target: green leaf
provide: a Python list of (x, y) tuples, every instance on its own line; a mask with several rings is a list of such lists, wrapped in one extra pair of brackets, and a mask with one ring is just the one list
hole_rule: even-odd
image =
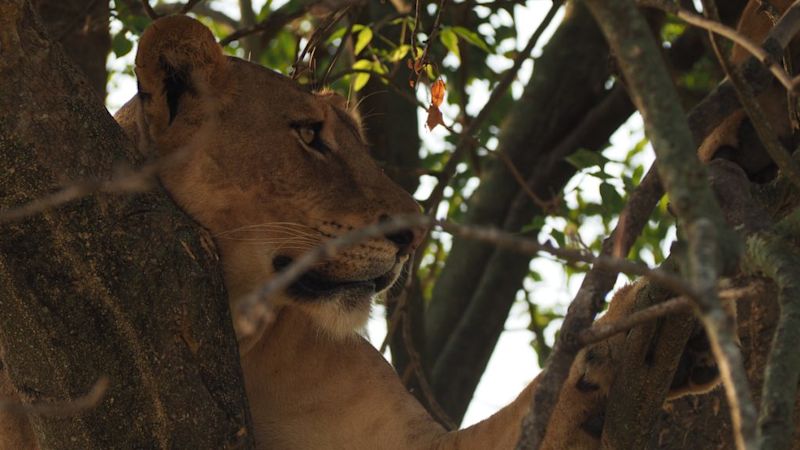
[(149, 18), (142, 16), (135, 15), (131, 15), (123, 18), (121, 16), (120, 19), (126, 29), (136, 35), (140, 35), (144, 30), (152, 22)]
[(550, 234), (550, 238), (551, 237), (557, 242), (559, 247), (564, 248), (566, 247), (566, 241), (565, 236), (563, 232), (559, 230), (553, 229)]
[(344, 35), (347, 29), (347, 27), (341, 27), (329, 35), (325, 42), (326, 42), (327, 46), (331, 44), (338, 39), (341, 39)]
[(356, 74), (354, 79), (353, 86), (354, 91), (358, 92), (367, 84), (372, 74), (360, 72)]
[(543, 228), (545, 224), (545, 220), (544, 216), (535, 216), (532, 222), (524, 226), (521, 231), (523, 233), (536, 231), (537, 232)]
[(127, 30), (123, 29), (114, 36), (112, 40), (112, 50), (117, 58), (121, 57), (127, 54), (132, 50), (133, 44), (126, 36), (126, 31)]
[(476, 33), (466, 28), (458, 26), (454, 26), (456, 27), (452, 27), (453, 32), (466, 41), (471, 44), (479, 48), (489, 54), (493, 53), (488, 46), (482, 38)]
[(390, 62), (396, 62), (402, 60), (409, 52), (411, 48), (408, 44), (402, 44), (393, 49), (388, 55), (386, 59)]
[(460, 59), (460, 54), (458, 46), (458, 37), (455, 33), (451, 27), (444, 27), (441, 31), (439, 36), (442, 43), (446, 48), (458, 58)]
[(584, 169), (597, 166), (601, 167), (609, 160), (599, 153), (590, 151), (582, 148), (565, 158), (566, 161), (579, 169)]
[(614, 186), (608, 183), (602, 183), (599, 187), (599, 192), (605, 209), (616, 212), (621, 210), (624, 204), (623, 199)]
[(589, 175), (604, 181), (609, 179), (616, 178), (601, 170), (600, 171), (596, 171), (587, 173), (587, 175)]
[(639, 165), (635, 168), (632, 175), (632, 179), (634, 183), (634, 184), (638, 185), (641, 181), (644, 174), (644, 166)]
[(429, 79), (429, 80), (433, 81), (437, 78), (433, 70), (433, 68), (431, 64), (427, 64), (425, 68), (425, 71)]
[(355, 46), (354, 47), (354, 53), (357, 55), (370, 43), (373, 37), (373, 33), (371, 29), (364, 27), (358, 34)]
[[(353, 89), (357, 91), (361, 90), (367, 83), (371, 77), (371, 73), (359, 72), (354, 75), (353, 82)], [(372, 61), (366, 59), (362, 59), (357, 61), (352, 65), (352, 69), (357, 70), (374, 70), (374, 65)]]

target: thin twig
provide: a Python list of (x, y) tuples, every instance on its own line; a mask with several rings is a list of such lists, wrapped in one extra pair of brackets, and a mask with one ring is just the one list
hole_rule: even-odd
[(142, 4), (147, 15), (151, 20), (157, 20), (160, 16), (156, 13), (151, 5), (150, 6), (149, 0), (141, 0), (141, 4)]
[(584, 330), (579, 334), (579, 338), (583, 346), (590, 345), (604, 340), (616, 334), (633, 328), (639, 325), (659, 318), (667, 315), (691, 311), (692, 303), (690, 299), (686, 297), (676, 297), (635, 312), (616, 321), (594, 325), (590, 328)]
[(444, 231), (463, 238), (492, 243), (498, 247), (529, 255), (544, 253), (550, 254), (571, 263), (584, 263), (593, 264), (601, 270), (619, 272), (646, 277), (676, 292), (693, 298), (697, 296), (693, 289), (679, 278), (663, 270), (650, 268), (645, 264), (605, 255), (595, 256), (586, 251), (554, 247), (551, 243), (540, 243), (532, 239), (509, 233), (496, 228), (460, 225), (450, 222), (435, 220), (425, 215), (405, 215), (391, 218), (382, 222), (357, 229), (325, 242), (302, 255), (289, 266), (271, 278), (256, 290), (239, 301), (236, 313), (236, 326), (243, 335), (250, 335), (259, 330), (263, 319), (262, 313), (269, 310), (269, 299), (273, 294), (284, 290), (321, 260), (333, 258), (343, 250), (366, 240), (409, 229), (436, 226)]
[(399, 217), (352, 231), (334, 239), (329, 240), (304, 254), (256, 290), (239, 301), (234, 320), (237, 328), (242, 335), (249, 336), (259, 330), (263, 319), (259, 310), (268, 310), (270, 296), (277, 292), (282, 291), (310, 269), (319, 261), (334, 257), (343, 249), (357, 244), (368, 239), (404, 230), (427, 226), (432, 222), (428, 217), (415, 215)]
[(298, 3), (290, 2), (274, 11), (271, 12), (267, 18), (255, 25), (235, 31), (220, 41), (220, 45), (225, 46), (244, 37), (257, 33), (263, 32), (271, 37), (279, 31), (287, 24), (307, 13), (314, 5), (322, 2), (322, 0), (312, 0)]
[(98, 379), (86, 395), (72, 400), (61, 402), (40, 402), (28, 404), (16, 401), (0, 400), (0, 411), (31, 415), (35, 415), (53, 417), (63, 417), (74, 416), (99, 405), (109, 387), (109, 379), (104, 376)]
[[(235, 29), (240, 26), (239, 22), (221, 11), (218, 11), (206, 4), (197, 3), (199, 4), (194, 5), (192, 10), (194, 14), (210, 18), (214, 21), (225, 25), (231, 29)], [(183, 3), (159, 3), (154, 8), (155, 12), (161, 16), (179, 13), (186, 5)]]
[(491, 93), (489, 98), (475, 118), (462, 130), (460, 138), (456, 146), (442, 171), (443, 175), (424, 203), (429, 214), (434, 214), (443, 197), (445, 189), (455, 175), (457, 167), (469, 147), (474, 144), (474, 134), (483, 124), (493, 111), (498, 101), (504, 96), (514, 80), (523, 64), (530, 56), (541, 36), (552, 21), (562, 4), (563, 0), (555, 0), (548, 12), (531, 37), (522, 51), (515, 56), (513, 66), (505, 72)]
[(690, 242), (698, 242), (689, 250), (689, 264), (693, 277), (693, 285), (700, 295), (695, 300), (701, 314), (701, 318), (709, 336), (712, 349), (720, 370), (720, 375), (727, 395), (736, 444), (739, 449), (756, 449), (756, 430), (757, 412), (750, 396), (749, 385), (744, 366), (743, 358), (737, 343), (736, 327), (734, 321), (722, 308), (715, 289), (716, 281), (715, 259), (719, 258), (717, 247), (716, 227), (708, 220), (701, 219), (694, 222), (687, 230), (687, 236)]
[(186, 14), (190, 12), (197, 4), (203, 1), (204, 0), (188, 0), (185, 5), (181, 8), (180, 13), (181, 14)]
[(312, 78), (315, 72), (315, 59), (314, 55), (318, 45), (324, 37), (328, 35), (328, 31), (346, 15), (352, 5), (348, 4), (339, 10), (332, 13), (328, 14), (324, 20), (314, 31), (296, 60), (292, 67), (292, 78), (297, 79), (302, 72), (299, 68), (306, 55), (309, 54), (309, 67), (311, 68)]
[[(781, 143), (769, 120), (756, 99), (752, 90), (740, 73), (722, 53), (718, 40), (709, 30), (709, 36), (713, 49), (720, 64), (735, 90), (738, 98), (744, 110), (750, 119), (765, 149), (784, 175), (796, 186), (800, 188), (800, 167)], [(715, 5), (711, 2), (704, 0), (705, 10), (713, 20), (719, 20)]]
[(730, 27), (716, 21), (707, 19), (681, 7), (676, 3), (668, 2), (664, 0), (638, 0), (641, 4), (658, 8), (666, 12), (674, 14), (681, 19), (690, 24), (727, 38), (735, 43), (759, 60), (788, 91), (793, 92), (797, 91), (798, 84), (771, 55), (762, 49), (759, 45)]
[(74, 182), (63, 188), (51, 194), (39, 197), (23, 205), (4, 209), (0, 209), (0, 224), (18, 221), (58, 207), (96, 193), (128, 193), (143, 192), (153, 188), (156, 174), (168, 166), (173, 164), (184, 156), (186, 152), (180, 151), (169, 156), (161, 158), (134, 171), (121, 171), (109, 180), (89, 180)]
[(402, 332), (403, 340), (409, 359), (409, 365), (413, 370), (420, 388), (426, 399), (428, 407), (438, 421), (444, 425), (449, 430), (457, 429), (458, 427), (440, 405), (435, 396), (423, 368), (421, 358), (413, 344), (410, 320), (406, 316), (402, 320)]
[[(596, 323), (591, 328), (583, 330), (580, 334), (581, 345), (586, 346), (607, 339), (616, 334), (633, 328), (639, 325), (668, 315), (692, 311), (693, 301), (687, 296), (675, 297), (641, 310), (632, 313), (615, 321), (600, 324)], [(736, 301), (746, 295), (753, 295), (755, 290), (750, 287), (725, 289), (719, 292), (719, 298), (726, 302)]]
[(331, 72), (344, 48), (348, 45), (348, 39), (350, 38), (355, 22), (354, 20), (350, 20), (345, 33), (342, 38), (339, 46), (334, 54), (331, 59), (321, 82), (322, 86), (326, 86)]
[(500, 159), (507, 167), (519, 185), (535, 205), (542, 211), (548, 214), (554, 213), (556, 202), (550, 201), (546, 201), (539, 197), (531, 188), (514, 163), (505, 151), (500, 150), (490, 152), (490, 154), (494, 155)]
[(412, 56), (412, 60), (416, 60), (416, 49), (417, 45), (416, 40), (416, 34), (419, 28), (420, 10), (420, 0), (415, 0), (415, 10), (413, 30), (412, 29), (409, 35)]
[[(414, 90), (419, 85), (419, 81), (422, 71), (417, 72), (417, 67), (425, 67), (428, 63), (428, 56), (430, 47), (438, 34), (438, 30), (441, 17), (443, 11), (447, 0), (440, 0), (434, 21), (421, 56), (417, 59), (413, 45), (412, 46), (412, 55), (414, 58), (414, 70), (417, 76), (413, 86)], [(416, 26), (419, 22), (419, 0), (417, 0), (415, 23), (415, 28), (414, 33), (416, 33)]]

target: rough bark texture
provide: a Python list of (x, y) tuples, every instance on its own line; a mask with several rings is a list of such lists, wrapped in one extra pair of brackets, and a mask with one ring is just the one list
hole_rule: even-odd
[(109, 0), (34, 0), (33, 4), (43, 22), (52, 42), (60, 42), (69, 58), (81, 69), (88, 79), (92, 88), (101, 98), (105, 98), (106, 94), (107, 71), (105, 65), (111, 46), (109, 30)]
[[(718, 388), (705, 396), (687, 396), (668, 403), (660, 410), (658, 420), (645, 448), (652, 449), (682, 449), (686, 448), (709, 449), (728, 449), (734, 447), (728, 407), (723, 390)], [(737, 318), (740, 339), (750, 382), (750, 386), (756, 401), (760, 400), (760, 395), (768, 353), (765, 349), (770, 347), (779, 311), (775, 286), (770, 282), (758, 279), (741, 279), (736, 284), (756, 286), (754, 291), (737, 301)], [(800, 448), (800, 440), (795, 432), (792, 448)], [(800, 428), (800, 417), (795, 416), (795, 429)]]
[[(248, 417), (237, 351), (214, 244), (189, 218), (177, 210), (162, 190), (135, 195), (99, 194), (0, 228), (0, 344), (5, 353), (3, 364), (23, 402), (66, 400), (81, 396), (102, 376), (110, 378), (110, 387), (99, 406), (75, 418), (32, 417), (34, 429), (44, 448), (221, 448), (249, 445)], [(13, 207), (45, 195), (73, 180), (109, 179), (116, 164), (137, 162), (131, 147), (84, 77), (69, 63), (59, 47), (49, 41), (30, 4), (22, 0), (2, 0), (0, 6), (0, 164), (4, 169), (0, 182), (0, 209)]]

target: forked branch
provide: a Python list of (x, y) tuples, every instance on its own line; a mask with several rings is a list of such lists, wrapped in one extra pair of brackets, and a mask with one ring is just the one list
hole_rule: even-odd
[(672, 83), (659, 54), (659, 50), (645, 21), (632, 0), (586, 0), (587, 4), (600, 25), (618, 59), (636, 105), (643, 115), (646, 132), (656, 150), (661, 178), (670, 197), (681, 226), (688, 237), (690, 258), (688, 278), (701, 295), (697, 304), (717, 358), (729, 401), (737, 446), (741, 449), (757, 449), (755, 430), (756, 412), (750, 395), (741, 355), (734, 339), (735, 331), (732, 323), (720, 305), (713, 289), (723, 262), (729, 263), (738, 261), (737, 239), (726, 229), (721, 212), (708, 184), (705, 173), (696, 158), (694, 141)]
[(798, 88), (798, 79), (793, 79), (784, 69), (780, 63), (780, 59), (773, 56), (756, 43), (736, 30), (717, 21), (705, 18), (681, 7), (676, 3), (665, 0), (638, 0), (640, 4), (654, 7), (675, 15), (689, 24), (701, 28), (729, 39), (741, 47), (760, 61), (789, 92), (796, 92)]

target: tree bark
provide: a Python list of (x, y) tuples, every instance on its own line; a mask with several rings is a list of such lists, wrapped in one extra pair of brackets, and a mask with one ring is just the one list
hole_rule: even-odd
[[(23, 403), (74, 399), (84, 394), (101, 376), (109, 377), (110, 386), (98, 407), (72, 417), (31, 416), (31, 420), (40, 445), (45, 448), (223, 448), (253, 445), (237, 349), (216, 253), (210, 237), (173, 205), (162, 189), (133, 195), (93, 194), (80, 200), (0, 227), (0, 344), (4, 352), (4, 368)], [(125, 136), (107, 112), (86, 79), (67, 60), (60, 47), (50, 42), (30, 3), (22, 0), (1, 0), (0, 9), (0, 164), (5, 169), (0, 181), (0, 210), (7, 210), (45, 195), (76, 180), (108, 180), (118, 166), (140, 162)]]
[(50, 36), (51, 41), (60, 43), (71, 60), (81, 69), (88, 79), (92, 88), (101, 98), (105, 98), (106, 94), (107, 71), (105, 65), (111, 46), (109, 30), (109, 0), (34, 0), (34, 5)]
[[(717, 388), (708, 395), (700, 396), (686, 396), (665, 404), (663, 408), (656, 411), (657, 421), (654, 428), (649, 434), (644, 448), (652, 449), (689, 448), (716, 449), (722, 450), (735, 447), (728, 406), (723, 389)], [(738, 280), (737, 285), (750, 286), (752, 290), (748, 294), (737, 300), (737, 320), (740, 340), (751, 389), (754, 394), (755, 400), (759, 401), (768, 354), (767, 350), (771, 345), (779, 310), (775, 285), (768, 280), (750, 277)], [(792, 448), (800, 448), (800, 438), (795, 432)], [(800, 429), (800, 417), (794, 416), (795, 430)], [(635, 428), (639, 426), (637, 422), (629, 424)]]

